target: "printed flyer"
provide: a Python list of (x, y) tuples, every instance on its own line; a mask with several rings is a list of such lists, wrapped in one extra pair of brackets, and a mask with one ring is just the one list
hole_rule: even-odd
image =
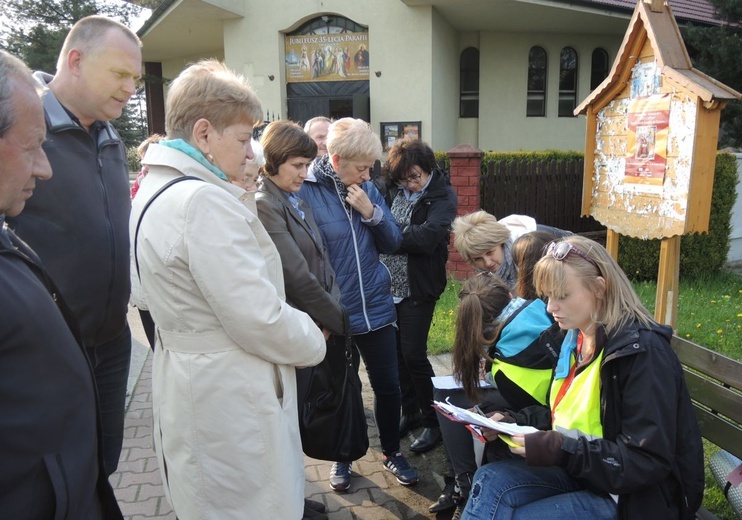
[(633, 99), (629, 102), (628, 117), (627, 153), (624, 182), (628, 183), (663, 186), (666, 168), (671, 96), (666, 94)]

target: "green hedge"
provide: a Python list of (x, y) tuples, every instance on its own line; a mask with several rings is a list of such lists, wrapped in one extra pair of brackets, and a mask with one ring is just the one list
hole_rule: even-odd
[[(554, 160), (559, 161), (583, 158), (583, 153), (575, 151), (547, 150), (542, 151), (495, 152), (491, 151), (485, 152), (482, 161), (482, 174), (487, 174), (487, 164), (492, 161), (502, 161), (509, 163), (516, 161), (528, 160), (545, 161)], [(450, 167), (450, 160), (445, 152), (437, 151), (435, 154), (436, 160), (438, 164), (444, 164), (447, 171)]]
[[(681, 238), (680, 261), (680, 276), (685, 279), (694, 279), (721, 270), (726, 261), (729, 245), (729, 237), (731, 229), (731, 211), (736, 199), (737, 173), (735, 156), (727, 153), (717, 154), (709, 227), (709, 233), (685, 235)], [(619, 242), (619, 263), (628, 276), (636, 280), (656, 280), (658, 272), (660, 240), (644, 240), (621, 236)]]
[(553, 161), (558, 162), (577, 159), (582, 159), (584, 155), (582, 152), (572, 151), (550, 150), (545, 150), (541, 151), (496, 152), (485, 152), (482, 163), (482, 175), (488, 174), (487, 165), (491, 162), (503, 162), (507, 165), (516, 161), (535, 161), (539, 165), (546, 165)]
[(437, 165), (444, 165), (444, 170), (449, 172), (450, 168), (450, 160), (446, 152), (440, 151), (435, 151), (434, 153)]

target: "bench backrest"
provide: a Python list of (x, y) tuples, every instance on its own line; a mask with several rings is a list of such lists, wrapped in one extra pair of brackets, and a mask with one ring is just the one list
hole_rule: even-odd
[(735, 456), (742, 458), (742, 363), (677, 336), (673, 336), (671, 344), (683, 365), (686, 380), (696, 413), (702, 436)]

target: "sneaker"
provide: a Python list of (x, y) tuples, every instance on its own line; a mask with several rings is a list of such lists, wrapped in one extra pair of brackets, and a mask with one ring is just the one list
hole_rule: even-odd
[(335, 462), (332, 467), (329, 480), (330, 482), (330, 487), (335, 491), (348, 491), (350, 487), (351, 477), (351, 471), (352, 463), (348, 462)]
[(394, 474), (399, 483), (406, 486), (410, 486), (416, 484), (418, 481), (417, 471), (411, 466), (401, 452), (398, 452), (390, 456), (384, 455), (383, 458), (383, 463), (385, 468)]

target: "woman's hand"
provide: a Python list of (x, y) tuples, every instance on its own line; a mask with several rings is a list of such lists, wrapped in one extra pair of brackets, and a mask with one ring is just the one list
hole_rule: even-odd
[(366, 194), (359, 185), (351, 184), (353, 185), (348, 186), (348, 194), (345, 201), (352, 207), (359, 212), (364, 219), (370, 219), (374, 213), (374, 206)]
[[(485, 438), (488, 442), (493, 442), (498, 439), (499, 432), (488, 428), (482, 428), (482, 433)], [(504, 416), (501, 412), (495, 412), (487, 416), (491, 419), (498, 422), (502, 420)]]
[(509, 448), (511, 453), (524, 457), (526, 456), (525, 440), (523, 434), (515, 434), (511, 436), (511, 439), (514, 443), (519, 445), (519, 447), (515, 447), (511, 446)]

